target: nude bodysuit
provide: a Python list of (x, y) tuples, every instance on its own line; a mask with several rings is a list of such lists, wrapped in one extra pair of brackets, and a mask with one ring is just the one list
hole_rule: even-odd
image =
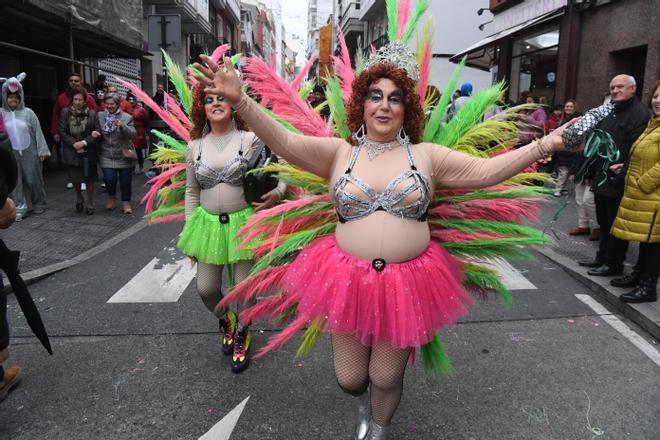
[[(430, 230), (426, 221), (419, 221), (422, 214), (404, 215), (395, 208), (419, 204), (438, 188), (474, 189), (495, 185), (519, 173), (532, 163), (550, 153), (550, 149), (534, 143), (490, 159), (478, 158), (429, 143), (411, 145), (410, 155), (405, 147), (396, 147), (383, 153), (370, 162), (365, 151), (358, 150), (343, 139), (304, 136), (291, 133), (260, 109), (247, 95), (243, 94), (235, 109), (261, 139), (277, 154), (290, 163), (329, 180), (338, 212), (342, 216), (351, 211), (354, 202), (348, 207), (339, 205), (346, 202), (347, 197), (365, 201), (368, 213), (337, 224), (336, 238), (340, 247), (349, 254), (364, 260), (384, 259), (388, 262), (403, 262), (414, 258), (425, 252), (430, 240)], [(370, 201), (385, 194), (389, 200), (380, 209)], [(355, 185), (355, 180), (346, 177), (347, 169), (362, 182)], [(423, 187), (428, 184), (428, 194), (423, 196)], [(396, 200), (396, 194), (406, 194), (401, 200)], [(417, 171), (402, 179), (400, 177), (411, 171)], [(412, 191), (405, 190), (411, 184), (415, 185)]]

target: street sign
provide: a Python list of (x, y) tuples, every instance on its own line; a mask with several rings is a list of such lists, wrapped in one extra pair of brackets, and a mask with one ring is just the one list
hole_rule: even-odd
[(177, 50), (181, 48), (181, 19), (180, 15), (150, 15), (148, 18), (148, 49), (152, 52), (159, 52), (161, 48), (167, 50)]

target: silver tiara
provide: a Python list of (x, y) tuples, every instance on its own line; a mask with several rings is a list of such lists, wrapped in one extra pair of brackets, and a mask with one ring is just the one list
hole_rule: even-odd
[(413, 81), (418, 82), (420, 77), (419, 65), (413, 52), (409, 47), (399, 40), (395, 40), (378, 49), (378, 51), (370, 56), (365, 65), (365, 70), (373, 66), (379, 64), (391, 64), (398, 68), (405, 70), (407, 74)]

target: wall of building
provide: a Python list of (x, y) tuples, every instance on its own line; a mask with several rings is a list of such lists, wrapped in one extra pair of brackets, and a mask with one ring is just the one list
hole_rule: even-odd
[(640, 56), (629, 49), (646, 47), (646, 63), (644, 69), (642, 99), (646, 100), (650, 94), (648, 89), (660, 76), (660, 38), (656, 24), (660, 21), (660, 5), (655, 0), (620, 0), (591, 10), (585, 11), (582, 15), (582, 32), (578, 75), (577, 100), (584, 109), (600, 103), (604, 94), (608, 92), (609, 83), (612, 77), (621, 73), (631, 73), (632, 66)]

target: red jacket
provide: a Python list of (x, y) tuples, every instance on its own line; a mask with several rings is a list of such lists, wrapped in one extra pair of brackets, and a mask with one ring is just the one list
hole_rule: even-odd
[(136, 135), (133, 141), (134, 148), (147, 148), (147, 135), (146, 128), (149, 122), (149, 117), (147, 111), (141, 107), (137, 106), (129, 112), (133, 118), (134, 127), (136, 131)]
[[(52, 135), (60, 135), (59, 126), (59, 122), (61, 113), (64, 108), (71, 106), (72, 102), (72, 96), (67, 92), (63, 92), (58, 96), (53, 109), (51, 121), (51, 131), (50, 131)], [(87, 97), (87, 107), (91, 110), (96, 111), (96, 104), (94, 98), (88, 94)]]

